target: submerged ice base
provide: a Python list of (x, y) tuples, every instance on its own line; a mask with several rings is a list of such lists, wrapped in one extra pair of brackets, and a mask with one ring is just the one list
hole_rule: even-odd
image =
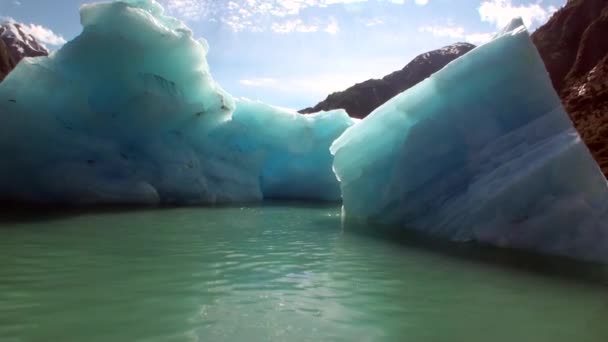
[(572, 125), (553, 88), (542, 61), (521, 21), (515, 20), (491, 42), (473, 50), (423, 82), (389, 101), (361, 122), (347, 130), (330, 148), (335, 155), (334, 169), (341, 182), (345, 218), (394, 225), (460, 241), (473, 240), (505, 247), (519, 248), (595, 261), (608, 261), (608, 194), (606, 180)]
[(333, 162), (328, 146), (353, 122), (344, 111), (335, 111), (304, 117), (288, 111), (243, 100), (235, 112), (236, 101), (212, 79), (206, 59), (207, 43), (193, 39), (191, 31), (179, 21), (164, 15), (162, 7), (154, 0), (127, 0), (118, 2), (84, 5), (81, 9), (82, 34), (48, 58), (25, 59), (0, 85), (0, 123), (4, 130), (0, 138), (0, 199), (55, 203), (161, 203), (184, 204), (258, 201), (266, 197), (340, 200), (339, 187), (331, 168)]

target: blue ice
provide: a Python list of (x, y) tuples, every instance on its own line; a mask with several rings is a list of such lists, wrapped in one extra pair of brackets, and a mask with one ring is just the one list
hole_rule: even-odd
[(25, 59), (0, 85), (0, 124), (4, 131), (0, 138), (0, 193), (4, 199), (52, 203), (105, 203), (170, 204), (221, 203), (258, 201), (268, 197), (340, 200), (339, 184), (332, 171), (332, 157), (328, 147), (353, 121), (341, 110), (304, 117), (288, 111), (241, 99), (238, 109), (234, 98), (213, 81), (206, 59), (207, 42), (193, 38), (192, 33), (182, 22), (164, 15), (162, 7), (154, 0), (129, 0), (85, 5), (80, 10), (83, 33), (48, 58)]
[(473, 50), (416, 86), (396, 96), (359, 123), (349, 129), (332, 144), (331, 151), (335, 155), (334, 169), (340, 181), (343, 198), (343, 212), (347, 221), (367, 221), (400, 226), (435, 236), (462, 241), (476, 241), (505, 247), (525, 249), (595, 261), (608, 261), (608, 194), (606, 180), (573, 126), (552, 86), (542, 61), (521, 21), (516, 19), (492, 41)]

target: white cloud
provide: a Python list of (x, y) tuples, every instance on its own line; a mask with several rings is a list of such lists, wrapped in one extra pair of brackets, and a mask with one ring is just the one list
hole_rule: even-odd
[(324, 31), (331, 34), (336, 34), (339, 30), (339, 28), (337, 20), (331, 16), (329, 24), (325, 27)]
[(514, 17), (521, 17), (526, 26), (529, 28), (540, 25), (547, 21), (557, 8), (553, 6), (542, 7), (542, 0), (535, 3), (524, 5), (513, 5), (511, 0), (487, 0), (482, 2), (478, 10), (482, 21), (488, 22), (495, 25), (499, 29), (507, 25)]
[(465, 30), (461, 27), (451, 26), (424, 26), (418, 28), (418, 32), (428, 32), (432, 34), (437, 37), (441, 37), (460, 38), (464, 37)]
[(481, 44), (490, 41), (493, 35), (492, 33), (467, 33), (463, 27), (459, 26), (447, 25), (444, 26), (438, 25), (434, 26), (423, 26), (418, 28), (418, 32), (426, 32), (431, 34), (436, 37), (448, 37), (454, 39), (463, 39), (468, 42), (475, 44)]
[(250, 79), (243, 79), (239, 81), (240, 84), (245, 86), (256, 87), (273, 87), (278, 85), (279, 83), (277, 79), (271, 78), (252, 78)]
[[(525, 25), (529, 28), (533, 28), (546, 22), (557, 9), (553, 6), (542, 7), (542, 0), (539, 0), (535, 3), (524, 5), (513, 5), (511, 0), (484, 0), (478, 9), (481, 20), (493, 24), (498, 29), (505, 27), (514, 18), (521, 17)], [(453, 25), (448, 21), (448, 25), (431, 25), (419, 27), (417, 31), (430, 33), (434, 36), (439, 37), (447, 37), (455, 39), (462, 39), (474, 44), (482, 44), (491, 40), (494, 34), (487, 32), (468, 32), (463, 27)]]
[(305, 78), (280, 79), (269, 77), (259, 77), (243, 79), (238, 82), (243, 86), (265, 88), (280, 92), (298, 93), (313, 94), (319, 96), (323, 96), (336, 91), (345, 89), (360, 81), (369, 77), (369, 75), (337, 74), (319, 74), (315, 75), (311, 75)]
[(50, 29), (36, 24), (22, 25), (23, 30), (33, 36), (37, 40), (42, 43), (54, 46), (64, 45), (67, 41), (60, 35), (54, 32)]
[(271, 30), (278, 33), (302, 32), (302, 33), (317, 32), (319, 29), (318, 25), (312, 24), (305, 24), (301, 19), (297, 18), (296, 19), (288, 20), (280, 23), (276, 22), (271, 25)]
[(198, 0), (166, 0), (166, 6), (169, 11), (174, 13), (180, 16), (185, 19), (190, 20), (200, 19), (205, 14), (208, 7), (206, 1)]
[(325, 7), (338, 4), (348, 4), (369, 1), (367, 0), (284, 0), (280, 1), (258, 0), (231, 0), (227, 2), (222, 1), (200, 0), (164, 0), (166, 6), (169, 11), (186, 19), (193, 20), (199, 19), (203, 16), (221, 14), (229, 16), (247, 14), (246, 17), (253, 15), (269, 15), (279, 17), (283, 17), (291, 15), (298, 15), (303, 9), (311, 7)]
[[(374, 59), (374, 63), (365, 63), (366, 58), (345, 63), (355, 68), (337, 68), (329, 66), (323, 71), (310, 72), (310, 70), (286, 74), (251, 74), (239, 81), (239, 85), (248, 88), (240, 93), (255, 97), (253, 94), (283, 94), (291, 98), (309, 98), (311, 102), (325, 98), (328, 94), (345, 89), (364, 80), (380, 77), (403, 67), (404, 63), (402, 54), (388, 56), (384, 55)], [(335, 65), (346, 66), (337, 61)]]
[(12, 2), (15, 6), (20, 6), (22, 4), (21, 1), (15, 0)]
[(364, 19), (360, 21), (365, 25), (365, 26), (370, 27), (384, 24), (384, 20), (380, 18), (370, 18), (368, 19)]
[[(427, 5), (429, 0), (414, 0), (415, 4), (422, 6)], [(407, 1), (405, 0), (387, 0), (390, 2), (396, 4), (403, 4)]]
[(292, 32), (309, 33), (321, 31), (331, 34), (336, 34), (339, 30), (339, 25), (337, 21), (334, 17), (329, 17), (329, 19), (325, 20), (318, 18), (313, 18), (308, 24), (301, 19), (296, 17), (292, 19), (287, 19), (277, 22), (272, 23), (270, 29), (274, 32), (282, 34), (290, 33)]
[(478, 45), (481, 44), (485, 43), (491, 40), (494, 34), (490, 33), (472, 33), (470, 34), (466, 34), (465, 39), (467, 42)]

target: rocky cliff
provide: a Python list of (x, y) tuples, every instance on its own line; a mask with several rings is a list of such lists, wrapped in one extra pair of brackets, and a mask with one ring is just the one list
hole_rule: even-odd
[(608, 0), (570, 0), (564, 7), (554, 14), (552, 18), (531, 36), (550, 74), (554, 87), (558, 92), (566, 109), (579, 132), (603, 170), (604, 174), (608, 175)]
[(11, 58), (10, 53), (8, 48), (5, 44), (3, 40), (0, 39), (0, 81), (2, 81), (7, 74), (13, 69), (15, 65)]

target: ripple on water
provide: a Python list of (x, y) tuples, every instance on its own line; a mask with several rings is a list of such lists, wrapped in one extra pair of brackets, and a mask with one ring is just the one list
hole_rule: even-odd
[(0, 225), (0, 340), (57, 341), (85, 340), (90, 341), (386, 341), (606, 341), (608, 331), (604, 322), (608, 315), (608, 296), (605, 285), (551, 274), (534, 273), (525, 268), (485, 261), (493, 250), (479, 258), (448, 254), (416, 245), (352, 232), (341, 227), (338, 206), (291, 207), (283, 205), (251, 208), (198, 208), (92, 213), (80, 213), (50, 220), (11, 220)]

